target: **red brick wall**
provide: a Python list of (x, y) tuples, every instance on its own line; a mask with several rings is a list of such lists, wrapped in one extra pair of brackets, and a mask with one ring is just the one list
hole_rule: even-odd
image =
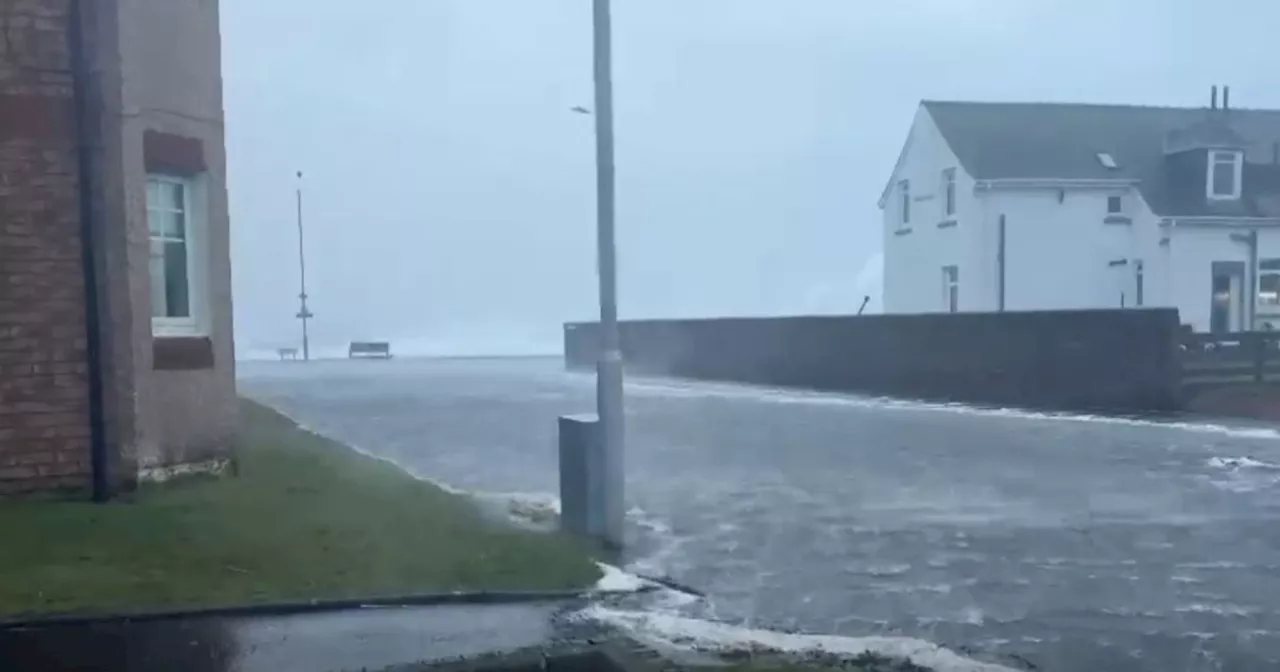
[(65, 31), (69, 0), (2, 0), (0, 8), (0, 124), (0, 495), (39, 489), (87, 486), (89, 469), (89, 439), (85, 344), (84, 284), (80, 256), (76, 149), (69, 53)]

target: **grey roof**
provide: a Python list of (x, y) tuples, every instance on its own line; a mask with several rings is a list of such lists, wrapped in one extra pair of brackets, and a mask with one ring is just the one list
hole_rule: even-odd
[[(1141, 180), (1140, 189), (1151, 208), (1161, 216), (1280, 216), (1280, 168), (1275, 166), (1276, 143), (1280, 143), (1280, 110), (1233, 109), (1212, 114), (1208, 109), (1055, 103), (1000, 103), (925, 101), (924, 105), (967, 172), (976, 179), (1023, 178), (1080, 179), (1131, 178)], [(1242, 145), (1246, 158), (1243, 199), (1236, 203), (1208, 202), (1203, 196), (1204, 184), (1193, 185), (1166, 160), (1165, 143), (1170, 134), (1176, 138), (1199, 137), (1210, 143)], [(1119, 166), (1116, 170), (1103, 167), (1096, 154), (1109, 153)]]

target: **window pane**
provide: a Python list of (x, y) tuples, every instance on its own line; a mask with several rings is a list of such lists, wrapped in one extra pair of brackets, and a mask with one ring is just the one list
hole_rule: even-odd
[(153, 178), (148, 180), (147, 187), (147, 202), (148, 208), (155, 208), (169, 210), (185, 210), (186, 204), (186, 187), (183, 182), (164, 179)]
[(148, 187), (148, 203), (152, 207), (168, 210), (181, 210), (184, 206), (184, 187), (179, 183), (166, 180), (149, 180)]
[(148, 210), (148, 226), (153, 237), (159, 237), (185, 239), (185, 216), (181, 213), (162, 210)]
[(1234, 194), (1234, 163), (1215, 163), (1213, 175), (1213, 193), (1216, 195), (1230, 195)]
[(150, 273), (151, 311), (151, 317), (167, 317), (165, 273), (164, 243), (152, 240), (150, 247), (149, 269)]
[(1258, 299), (1259, 303), (1274, 305), (1280, 304), (1280, 274), (1262, 274), (1259, 278), (1259, 290)]
[(186, 244), (182, 242), (165, 242), (164, 247), (164, 274), (167, 317), (184, 318), (191, 317), (189, 294), (188, 269)]
[(186, 235), (185, 218), (185, 213), (179, 212), (171, 212), (163, 219), (164, 233), (167, 236), (181, 239), (185, 239)]
[(1259, 259), (1260, 270), (1271, 270), (1280, 271), (1280, 259), (1274, 258), (1268, 259)]
[(148, 209), (147, 214), (148, 225), (150, 233), (153, 237), (163, 234), (163, 225), (162, 221), (164, 212), (153, 209)]
[(175, 183), (171, 182), (166, 184), (166, 201), (169, 207), (174, 210), (185, 211), (185, 187), (180, 183)]

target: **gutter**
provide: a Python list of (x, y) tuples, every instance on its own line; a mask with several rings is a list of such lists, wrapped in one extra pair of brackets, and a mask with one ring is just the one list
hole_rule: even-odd
[(90, 64), (85, 50), (84, 17), (85, 0), (71, 0), (67, 31), (73, 83), (73, 101), (75, 117), (81, 260), (85, 294), (86, 354), (92, 497), (94, 502), (104, 502), (111, 498), (111, 490), (108, 469), (104, 405), (101, 311), (95, 244), (97, 225), (93, 200), (94, 187), (92, 166), (93, 152), (91, 145), (91, 110), (89, 102)]
[(1218, 216), (1197, 216), (1193, 217), (1165, 217), (1161, 219), (1161, 225), (1177, 227), (1181, 226), (1196, 227), (1256, 227), (1269, 228), (1280, 227), (1280, 218), (1274, 217), (1240, 217)]
[(1142, 181), (1138, 179), (1131, 178), (998, 178), (975, 181), (974, 191), (978, 192), (999, 189), (1094, 189), (1137, 186)]

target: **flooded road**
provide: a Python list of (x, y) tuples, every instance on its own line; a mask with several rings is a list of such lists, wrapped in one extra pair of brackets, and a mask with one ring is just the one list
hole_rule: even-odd
[[(1202, 421), (1162, 422), (996, 410), (680, 381), (632, 380), (627, 388), (630, 568), (669, 577), (708, 592), (709, 601), (600, 611), (597, 616), (649, 636), (674, 640), (709, 620), (747, 627), (856, 636), (890, 635), (924, 639), (982, 658), (1029, 662), (1044, 670), (1260, 670), (1280, 667), (1280, 434), (1274, 428)], [(562, 371), (557, 360), (395, 360), (386, 362), (242, 363), (241, 389), (315, 429), (446, 485), (535, 508), (552, 505), (557, 487), (556, 416), (593, 410), (594, 378)]]

